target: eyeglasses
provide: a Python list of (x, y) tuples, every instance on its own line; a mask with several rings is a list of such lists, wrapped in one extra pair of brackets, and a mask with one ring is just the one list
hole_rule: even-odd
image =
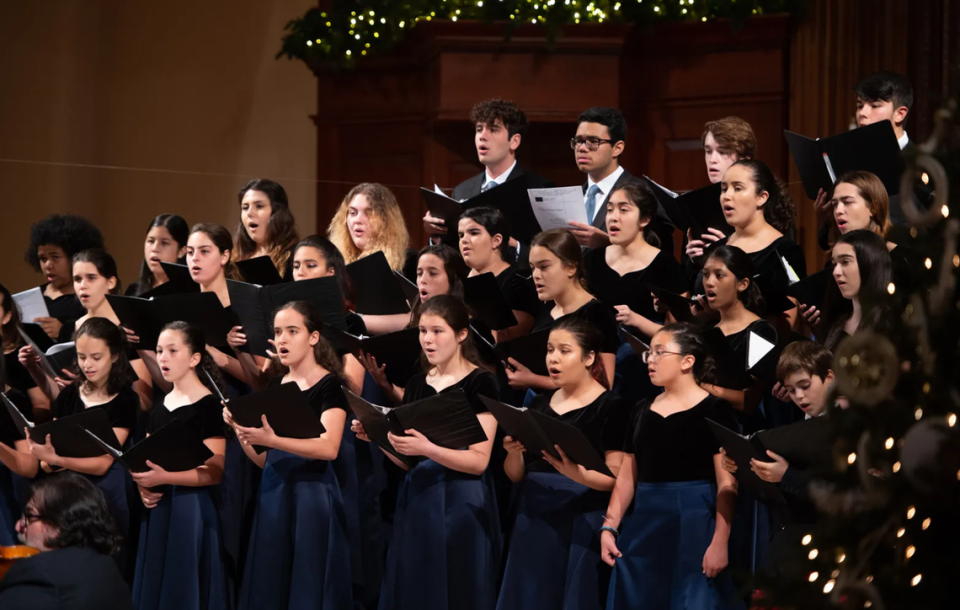
[(591, 151), (595, 151), (598, 150), (601, 144), (612, 144), (614, 141), (610, 139), (603, 139), (595, 137), (575, 137), (570, 140), (571, 149), (576, 150), (582, 145), (586, 145), (587, 149)]
[(668, 354), (679, 355), (683, 354), (679, 352), (666, 351), (660, 350), (653, 352), (648, 350), (641, 353), (642, 359), (645, 364), (654, 361), (659, 361), (661, 357)]
[(30, 511), (25, 509), (22, 514), (20, 520), (23, 528), (28, 527), (31, 523), (42, 520), (42, 515), (36, 512)]

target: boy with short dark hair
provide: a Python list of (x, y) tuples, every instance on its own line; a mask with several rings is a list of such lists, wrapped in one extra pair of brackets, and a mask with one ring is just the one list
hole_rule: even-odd
[(857, 111), (856, 116), (857, 127), (861, 127), (885, 120), (889, 120), (893, 126), (902, 150), (910, 142), (904, 128), (909, 111), (913, 104), (913, 89), (911, 83), (904, 76), (890, 72), (881, 71), (869, 75), (861, 79), (853, 88), (857, 97), (856, 104)]

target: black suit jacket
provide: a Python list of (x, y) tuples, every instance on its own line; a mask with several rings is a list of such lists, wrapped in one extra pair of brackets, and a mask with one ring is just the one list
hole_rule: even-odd
[(48, 551), (32, 557), (16, 561), (4, 578), (0, 582), (0, 608), (6, 609), (53, 610), (134, 610), (129, 590), (121, 575), (113, 558), (98, 554), (90, 550), (76, 547)]
[[(660, 239), (660, 248), (673, 256), (674, 250), (673, 232), (675, 228), (662, 206), (658, 203), (657, 217), (651, 221), (651, 227)], [(602, 201), (597, 203), (599, 207), (591, 225), (606, 232), (606, 225), (605, 221), (607, 201), (611, 192), (621, 185), (631, 182), (642, 183), (644, 178), (634, 176), (625, 169)], [(588, 188), (588, 183), (584, 183), (582, 188), (585, 195)]]
[[(486, 178), (486, 171), (464, 181), (455, 187), (452, 194), (452, 198), (462, 201), (479, 195)], [(529, 188), (552, 188), (556, 186), (553, 182), (525, 170), (518, 162), (514, 167), (507, 180), (508, 181), (523, 175), (527, 176)], [(520, 268), (528, 268), (529, 244), (521, 244), (517, 263)], [(441, 242), (457, 249), (456, 227), (453, 232), (443, 236)]]

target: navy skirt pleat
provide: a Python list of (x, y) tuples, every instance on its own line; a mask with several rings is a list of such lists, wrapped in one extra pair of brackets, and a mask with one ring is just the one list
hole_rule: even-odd
[(224, 565), (219, 516), (208, 487), (187, 487), (172, 486), (164, 488), (164, 496), (155, 508), (148, 510), (141, 525), (134, 582), (132, 593), (135, 606), (140, 610), (227, 610), (231, 608), (231, 582)]
[(726, 571), (711, 579), (702, 574), (703, 557), (712, 539), (715, 527), (716, 486), (707, 481), (638, 484), (633, 504), (634, 510), (622, 526), (618, 547), (623, 556), (616, 560), (609, 588), (607, 610), (655, 609), (660, 610), (730, 610), (744, 608), (744, 603), (738, 596)]
[(242, 610), (291, 610), (305, 608), (328, 610), (348, 610), (352, 607), (351, 550), (347, 534), (347, 521), (336, 475), (330, 463), (322, 460), (311, 460), (272, 448), (267, 454), (248, 551), (238, 607)]
[(500, 553), (500, 526), (492, 485), (486, 477), (475, 476), (450, 470), (431, 460), (424, 460), (407, 473), (400, 491), (395, 515), (393, 535), (387, 558), (379, 605), (379, 610), (492, 610), (496, 604), (496, 590)]
[(529, 472), (518, 487), (515, 516), (510, 535), (506, 565), (496, 610), (599, 610), (605, 607), (611, 568), (601, 561), (599, 532), (610, 494), (590, 489), (558, 473)]

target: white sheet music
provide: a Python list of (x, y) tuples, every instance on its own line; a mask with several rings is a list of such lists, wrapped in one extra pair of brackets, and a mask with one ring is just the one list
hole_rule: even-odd
[(588, 224), (582, 187), (578, 186), (538, 189), (527, 189), (531, 207), (543, 231), (556, 228), (570, 228), (569, 222), (573, 221)]
[(749, 333), (748, 356), (748, 368), (752, 368), (768, 353), (775, 347), (774, 343), (767, 340), (752, 331)]
[(50, 317), (41, 289), (37, 287), (13, 295), (13, 298), (20, 310), (22, 321), (26, 323), (32, 323), (37, 318), (46, 317)]

